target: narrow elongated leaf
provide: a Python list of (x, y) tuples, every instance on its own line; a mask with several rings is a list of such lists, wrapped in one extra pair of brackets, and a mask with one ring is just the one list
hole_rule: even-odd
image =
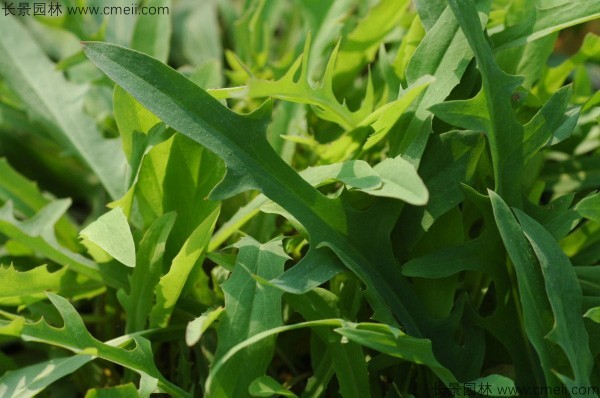
[(494, 213), (500, 234), (515, 270), (519, 291), (519, 295), (523, 313), (523, 327), (541, 362), (547, 385), (559, 386), (560, 382), (551, 370), (554, 364), (559, 364), (559, 357), (555, 346), (546, 339), (546, 335), (551, 331), (554, 321), (542, 274), (532, 249), (516, 219), (507, 205), (496, 193), (489, 191)]
[(432, 28), (432, 27), (439, 18), (443, 12), (447, 4), (442, 0), (417, 0), (414, 2), (418, 12), (421, 20), (424, 26), (428, 30)]
[(165, 244), (177, 216), (173, 213), (167, 213), (156, 220), (151, 226), (145, 234), (140, 243), (135, 267), (130, 280), (130, 293), (126, 295), (122, 293), (120, 297), (128, 314), (126, 331), (129, 333), (139, 331), (145, 328), (147, 318), (151, 312), (154, 293), (154, 287), (158, 283), (163, 271), (163, 257), (165, 249)]
[(554, 325), (547, 338), (560, 346), (564, 351), (569, 360), (573, 374), (573, 379), (563, 374), (559, 377), (571, 388), (581, 386), (587, 387), (591, 386), (589, 378), (595, 363), (589, 348), (588, 334), (584, 325), (582, 315), (582, 295), (576, 274), (570, 262), (551, 235), (541, 226), (524, 213), (517, 210), (515, 212), (526, 236), (531, 244), (540, 264), (544, 279), (547, 294), (554, 316)]
[(189, 274), (196, 263), (204, 253), (219, 214), (218, 208), (202, 222), (190, 236), (172, 262), (168, 273), (161, 277), (156, 289), (156, 302), (150, 313), (150, 326), (153, 327), (157, 326), (164, 327), (168, 324), (169, 318), (182, 291)]
[(117, 124), (121, 138), (123, 150), (132, 167), (134, 162), (133, 155), (134, 154), (133, 145), (134, 135), (142, 133), (147, 134), (153, 126), (161, 121), (150, 112), (141, 106), (137, 101), (121, 88), (117, 86), (114, 91), (113, 99), (115, 120)]

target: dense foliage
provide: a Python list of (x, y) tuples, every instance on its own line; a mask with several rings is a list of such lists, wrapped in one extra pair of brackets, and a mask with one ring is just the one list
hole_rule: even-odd
[(0, 396), (133, 397), (162, 392), (175, 397), (303, 396), (390, 397), (453, 395), (512, 396), (600, 396), (600, 38), (597, 34), (600, 2), (594, 0), (159, 0), (145, 3), (169, 8), (169, 15), (65, 15), (58, 17), (0, 17)]

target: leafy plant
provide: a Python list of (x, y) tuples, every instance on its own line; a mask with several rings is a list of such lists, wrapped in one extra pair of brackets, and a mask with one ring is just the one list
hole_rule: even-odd
[[(219, 1), (148, 1), (148, 5), (170, 7), (172, 15), (132, 17), (126, 30), (124, 16), (94, 21), (78, 13), (59, 18), (6, 17), (0, 28), (0, 154), (7, 158), (0, 161), (0, 281), (0, 395), (147, 396), (160, 391), (174, 397), (313, 396), (373, 397), (457, 395), (508, 396), (525, 395), (600, 395), (600, 248), (599, 147), (598, 36), (579, 32), (600, 18), (600, 4), (593, 0), (523, 1), (360, 1), (348, 0), (278, 2), (273, 0)], [(566, 33), (575, 31), (583, 44), (566, 55), (555, 49)]]

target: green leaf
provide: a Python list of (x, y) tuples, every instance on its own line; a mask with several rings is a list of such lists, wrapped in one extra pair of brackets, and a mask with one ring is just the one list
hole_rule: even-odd
[(8, 398), (27, 398), (35, 396), (51, 384), (57, 380), (72, 373), (91, 360), (93, 357), (89, 355), (77, 355), (74, 356), (49, 360), (33, 365), (22, 367), (17, 370), (7, 372), (0, 377), (0, 396)]
[(600, 223), (600, 193), (596, 193), (586, 197), (576, 204), (575, 209), (581, 216), (594, 221)]
[(12, 202), (7, 202), (0, 210), (0, 233), (29, 248), (38, 254), (83, 275), (97, 281), (102, 281), (97, 264), (80, 255), (62, 247), (57, 241), (54, 231), (54, 225), (65, 213), (72, 202), (67, 199), (52, 201), (32, 217), (24, 221), (17, 221), (13, 214)]
[(303, 294), (320, 285), (326, 282), (344, 270), (343, 264), (339, 260), (332, 251), (325, 248), (316, 249), (310, 248), (308, 252), (300, 262), (276, 278), (264, 282), (286, 292), (294, 294)]
[[(324, 73), (319, 83), (313, 86), (309, 80), (308, 73), (310, 41), (310, 35), (306, 40), (303, 53), (292, 65), (285, 75), (275, 81), (260, 80), (255, 78), (250, 80), (248, 86), (249, 95), (256, 98), (267, 97), (277, 98), (300, 103), (310, 104), (317, 115), (323, 119), (337, 123), (345, 129), (349, 130), (359, 125), (373, 110), (373, 88), (371, 82), (367, 87), (365, 98), (359, 109), (353, 113), (344, 102), (340, 104), (333, 91), (333, 85), (334, 69), (339, 48), (339, 42), (331, 55)], [(295, 76), (300, 72), (300, 76), (297, 80)]]
[[(490, 389), (485, 392), (485, 395), (491, 396), (502, 397), (508, 397), (517, 396), (512, 392), (517, 391), (513, 381), (507, 377), (501, 375), (495, 374), (494, 374), (471, 381), (469, 384), (476, 386), (474, 392), (481, 391), (487, 387)], [(502, 391), (506, 391), (503, 394)], [(463, 383), (463, 388), (465, 386)]]
[(275, 380), (269, 376), (261, 376), (252, 382), (249, 387), (249, 392), (251, 396), (260, 397), (270, 397), (276, 395), (286, 397), (298, 397), (292, 392), (284, 387)]
[(586, 317), (597, 323), (600, 323), (600, 307), (596, 307), (589, 309), (584, 315), (584, 317)]
[(211, 369), (211, 372), (207, 378), (205, 390), (207, 396), (211, 396), (213, 392), (213, 380), (218, 377), (219, 377), (222, 370), (232, 358), (235, 358), (238, 353), (243, 350), (254, 345), (259, 342), (265, 339), (271, 338), (279, 333), (311, 327), (341, 327), (345, 321), (338, 319), (326, 319), (324, 320), (312, 321), (296, 323), (291, 325), (282, 326), (274, 328), (255, 334), (231, 348), (219, 359), (214, 362)]
[[(458, 84), (470, 61), (473, 53), (455, 17), (450, 8), (446, 7), (440, 17), (427, 33), (414, 52), (406, 69), (406, 80), (409, 86), (413, 84), (425, 75), (432, 75), (436, 80), (427, 87), (408, 112), (404, 113), (394, 126), (389, 138), (391, 156), (400, 155), (414, 165), (418, 166), (432, 129), (431, 122), (432, 114), (428, 109), (444, 100)], [(477, 4), (480, 10), (485, 10), (489, 5), (489, 1), (484, 1)], [(475, 20), (470, 22), (480, 26)]]
[[(131, 197), (124, 197), (121, 201), (115, 202), (112, 206), (128, 205), (130, 210), (129, 218), (147, 227), (160, 216), (169, 212), (176, 212), (178, 216), (172, 234), (167, 243), (167, 255), (170, 259), (175, 256), (185, 242), (200, 223), (210, 216), (219, 205), (217, 201), (208, 200), (209, 193), (223, 176), (223, 163), (213, 154), (182, 135), (176, 135), (156, 145), (144, 156), (135, 182), (130, 192)], [(186, 196), (180, 193), (186, 191)]]
[(187, 346), (192, 346), (196, 344), (201, 338), (205, 331), (216, 321), (220, 318), (224, 310), (223, 306), (218, 308), (204, 312), (201, 316), (189, 322), (186, 328), (186, 333), (185, 338)]
[[(325, 343), (326, 351), (324, 355), (328, 357), (340, 387), (339, 392), (344, 397), (361, 397), (370, 396), (367, 365), (365, 359), (365, 355), (360, 345), (350, 342), (345, 342), (332, 330), (328, 328), (315, 328), (312, 333)], [(308, 321), (338, 317), (341, 315), (341, 305), (339, 297), (324, 289), (317, 288), (305, 294), (299, 295), (285, 295), (285, 300)]]
[(172, 25), (173, 31), (173, 48), (171, 52), (171, 56), (178, 56), (177, 64), (190, 64), (199, 66), (217, 59), (220, 65), (223, 51), (221, 40), (222, 38), (217, 5), (217, 2), (212, 0), (204, 1), (200, 3), (192, 0), (181, 1), (176, 3), (179, 8), (179, 12), (174, 13)]
[(594, 0), (583, 0), (573, 1), (566, 0), (547, 8), (536, 8), (535, 17), (529, 19), (526, 23), (508, 27), (491, 37), (496, 51), (505, 48), (520, 45), (568, 27), (583, 23), (600, 17), (600, 4)]
[(0, 279), (4, 285), (2, 292), (0, 292), (0, 305), (7, 306), (18, 306), (30, 304), (46, 298), (46, 292), (54, 292), (66, 297), (92, 297), (104, 291), (105, 289), (104, 285), (68, 270), (68, 268), (63, 268), (54, 272), (50, 272), (46, 266), (39, 266), (27, 271), (19, 272), (12, 266), (5, 268), (0, 265)]
[(154, 288), (158, 284), (163, 271), (163, 257), (165, 250), (165, 244), (175, 222), (176, 213), (167, 213), (157, 219), (146, 232), (140, 242), (134, 270), (130, 278), (130, 293), (126, 294), (121, 291), (119, 298), (127, 313), (127, 320), (126, 329), (127, 333), (143, 330), (153, 306)]
[[(114, 346), (129, 340), (131, 338), (119, 339), (107, 343), (103, 343), (95, 339), (87, 330), (80, 316), (72, 305), (66, 299), (48, 292), (48, 297), (59, 312), (64, 324), (61, 328), (51, 326), (43, 320), (33, 323), (23, 323), (20, 335), (23, 340), (42, 343), (64, 348), (74, 352), (88, 357), (87, 360), (92, 359), (90, 355), (99, 357), (133, 370), (142, 375), (157, 379), (159, 388), (175, 397), (188, 397), (188, 394), (165, 379), (156, 368), (153, 359), (152, 349), (149, 341), (141, 336), (132, 337), (136, 345), (133, 350), (128, 350)], [(4, 330), (0, 327), (0, 333), (5, 334)], [(0, 321), (0, 326), (6, 322)]]
[(535, 254), (516, 219), (508, 206), (496, 193), (489, 191), (491, 201), (498, 229), (513, 265), (518, 285), (520, 302), (522, 307), (523, 327), (526, 334), (536, 351), (544, 373), (547, 385), (557, 386), (561, 385), (551, 370), (556, 364), (560, 363), (556, 346), (546, 339), (547, 334), (551, 331), (554, 325), (554, 319), (548, 296), (541, 292), (546, 292), (544, 277), (540, 269)]
[(424, 27), (428, 30), (432, 28), (435, 23), (440, 17), (446, 7), (445, 1), (441, 0), (415, 0), (415, 5), (419, 14), (419, 15)]
[(165, 275), (161, 277), (159, 282), (156, 286), (156, 302), (150, 313), (150, 327), (166, 327), (187, 279), (194, 266), (204, 253), (207, 246), (219, 214), (219, 208), (217, 208), (197, 227), (184, 244), (179, 252), (172, 261), (170, 269)]
[(373, 61), (381, 44), (389, 33), (398, 26), (402, 18), (406, 16), (408, 9), (409, 1), (405, 0), (382, 0), (372, 7), (367, 14), (358, 22), (356, 26), (346, 37), (342, 44), (338, 54), (334, 71), (336, 87), (340, 87), (340, 84), (348, 84), (366, 64)]
[(531, 244), (540, 264), (544, 279), (546, 292), (554, 315), (554, 325), (551, 331), (547, 334), (546, 338), (560, 346), (569, 360), (573, 374), (573, 379), (564, 375), (559, 375), (562, 381), (570, 387), (583, 386), (591, 386), (589, 379), (594, 365), (594, 360), (589, 348), (588, 335), (581, 316), (582, 308), (582, 295), (575, 271), (567, 257), (550, 234), (540, 225), (521, 211), (515, 210), (516, 215), (527, 238)]
[(123, 264), (129, 267), (135, 267), (136, 258), (135, 245), (127, 220), (121, 208), (117, 207), (101, 216), (95, 221), (82, 230), (79, 234), (82, 238), (95, 244), (101, 248), (114, 258)]
[(97, 389), (91, 389), (86, 393), (85, 398), (138, 398), (139, 396), (138, 391), (132, 383), (126, 384), (113, 387)]
[(153, 126), (161, 121), (141, 105), (132, 97), (128, 93), (118, 86), (115, 86), (113, 102), (114, 104), (114, 114), (121, 138), (123, 150), (134, 172), (136, 172), (135, 164), (133, 156), (134, 155), (133, 142), (135, 134), (143, 133), (147, 134)]
[[(225, 297), (225, 309), (217, 330), (218, 340), (217, 350), (215, 356), (216, 360), (222, 357), (228, 350), (249, 337), (281, 325), (283, 322), (281, 312), (281, 297), (283, 292), (275, 288), (262, 285), (253, 279), (254, 275), (263, 279), (272, 279), (283, 272), (285, 261), (289, 258), (283, 250), (280, 238), (262, 245), (250, 238), (244, 238), (235, 245), (240, 248), (235, 267), (229, 279), (221, 286)], [(214, 380), (214, 389), (211, 393), (217, 396), (245, 396), (252, 381), (259, 376), (264, 375), (273, 355), (274, 340), (258, 343), (234, 359), (229, 361)], [(249, 368), (245, 365), (251, 362), (253, 366)]]
[(394, 158), (387, 158), (372, 169), (381, 176), (383, 183), (381, 188), (369, 189), (364, 191), (375, 196), (387, 197), (399, 199), (414, 205), (423, 205), (427, 203), (429, 196), (426, 186), (418, 175), (414, 167), (407, 161), (399, 157)]
[(354, 342), (387, 354), (413, 363), (425, 365), (430, 368), (439, 379), (447, 385), (457, 382), (453, 374), (446, 368), (439, 363), (435, 357), (432, 350), (431, 342), (425, 339), (415, 338), (404, 333), (398, 329), (393, 328), (388, 325), (371, 323), (360, 323), (358, 324), (351, 324), (335, 329), (336, 332)]
[(521, 84), (523, 79), (508, 75), (499, 69), (496, 63), (491, 49), (486, 41), (482, 31), (476, 7), (472, 0), (449, 0), (449, 4), (457, 19), (464, 34), (473, 50), (482, 79), (482, 90), (486, 105), (482, 109), (482, 114), (488, 116), (490, 121), (486, 134), (488, 138), (491, 151), (495, 182), (498, 193), (506, 199), (510, 205), (521, 206), (522, 201), (521, 184), (521, 179), (523, 175), (524, 161), (521, 146), (524, 139), (524, 128), (517, 120), (513, 112), (511, 100), (513, 92)]
[[(35, 183), (29, 180), (14, 169), (10, 165), (5, 159), (0, 159), (0, 201), (6, 202), (10, 201), (14, 204), (14, 209), (27, 217), (31, 217), (49, 203), (50, 199), (44, 196)], [(67, 217), (62, 217), (55, 225), (57, 239), (63, 244), (67, 244), (69, 248), (74, 248), (74, 238), (77, 234), (77, 226)]]
[[(158, 15), (142, 14), (137, 17), (131, 43), (131, 48), (145, 53), (163, 62), (167, 61), (169, 53), (171, 34), (171, 16), (167, 13), (159, 13)], [(168, 9), (171, 7), (171, 0), (155, 0), (151, 3), (153, 7), (164, 7)]]
[(308, 61), (309, 62), (308, 71), (310, 81), (318, 80), (315, 75), (323, 70), (327, 62), (328, 52), (331, 47), (331, 43), (335, 43), (339, 39), (346, 24), (346, 18), (352, 13), (357, 6), (357, 0), (338, 0), (334, 1), (330, 0), (324, 1), (306, 0), (302, 0), (297, 3), (301, 8), (306, 26), (306, 31), (312, 33), (314, 38), (311, 42), (311, 56)]
[(124, 191), (124, 158), (119, 149), (118, 140), (108, 140), (103, 138), (95, 123), (83, 110), (83, 100), (85, 89), (81, 86), (76, 86), (66, 80), (61, 72), (54, 70), (54, 66), (28, 32), (14, 17), (4, 19), (0, 27), (0, 72), (12, 89), (26, 106), (32, 117), (48, 126), (49, 132), (57, 142), (70, 150), (96, 174), (113, 199), (119, 197)]

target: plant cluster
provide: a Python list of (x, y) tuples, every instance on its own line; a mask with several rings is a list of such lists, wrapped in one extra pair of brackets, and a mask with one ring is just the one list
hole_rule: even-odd
[[(76, 14), (53, 17), (0, 17), (0, 396), (146, 397), (158, 392), (175, 397), (421, 397), (442, 395), (519, 396), (600, 396), (600, 37), (593, 33), (600, 11), (598, 0), (156, 0), (147, 3), (171, 9), (170, 15), (102, 16)], [(570, 36), (576, 47), (563, 44)]]

